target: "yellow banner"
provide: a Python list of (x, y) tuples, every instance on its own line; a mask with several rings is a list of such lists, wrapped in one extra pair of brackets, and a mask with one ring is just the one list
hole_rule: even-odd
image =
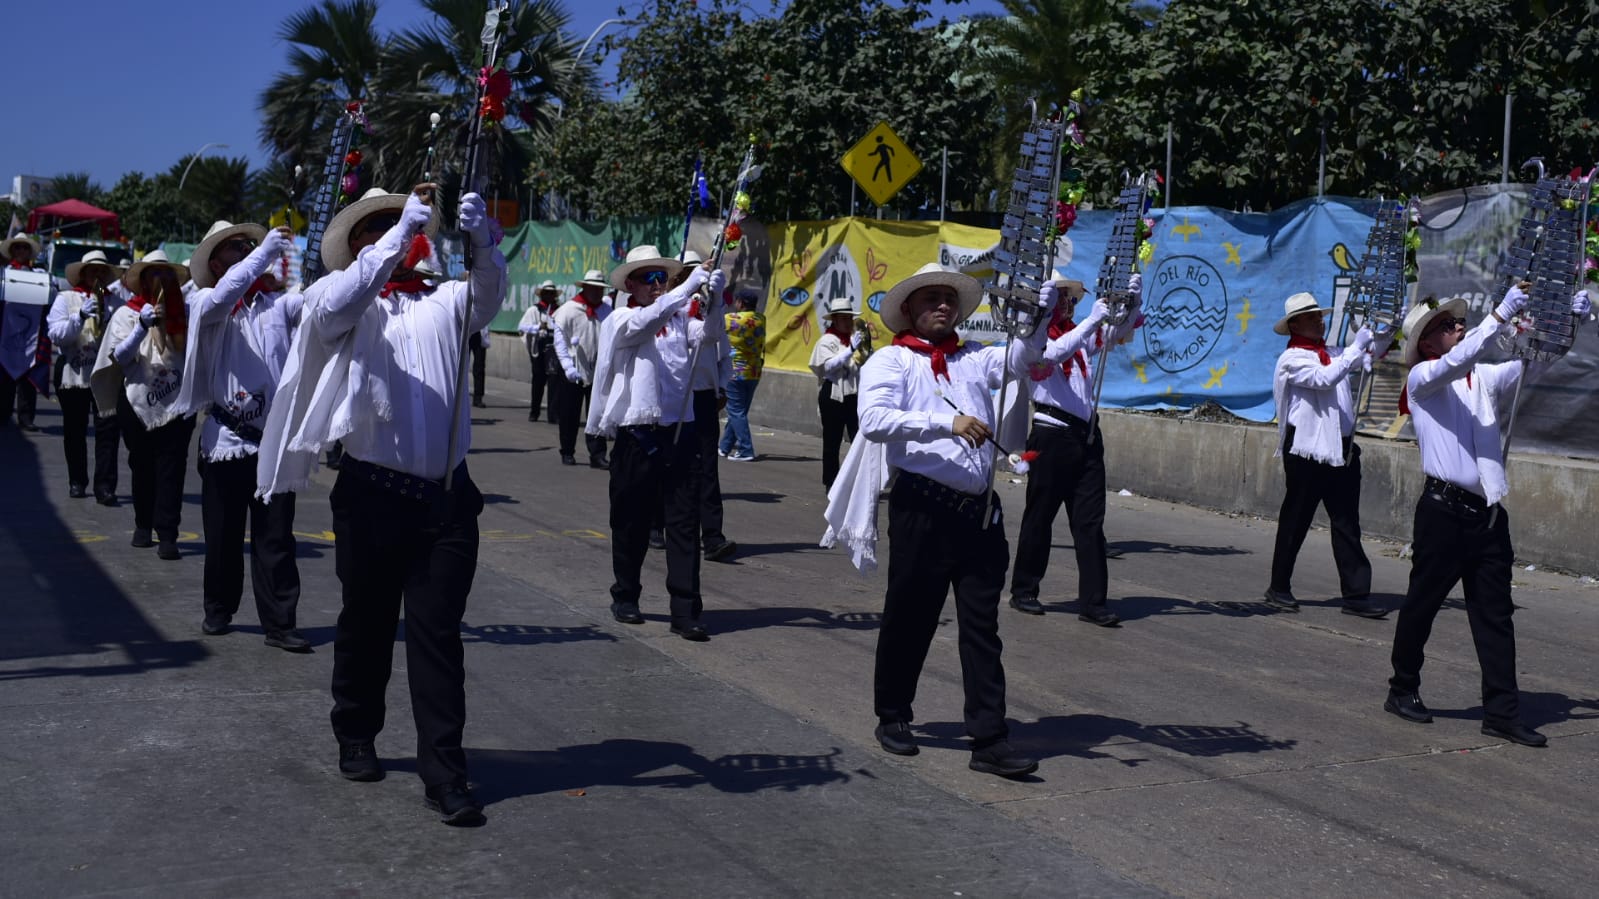
[[(785, 222), (768, 224), (773, 268), (765, 310), (767, 322), (766, 366), (789, 371), (807, 371), (811, 349), (826, 329), (825, 310), (833, 298), (848, 297), (857, 315), (867, 319), (875, 347), (887, 344), (894, 336), (886, 332), (877, 311), (887, 290), (930, 261), (965, 271), (983, 282), (991, 277), (992, 252), (999, 239), (999, 231), (949, 223), (847, 218), (816, 222)], [(959, 329), (964, 339), (990, 342), (1000, 336), (984, 305)]]

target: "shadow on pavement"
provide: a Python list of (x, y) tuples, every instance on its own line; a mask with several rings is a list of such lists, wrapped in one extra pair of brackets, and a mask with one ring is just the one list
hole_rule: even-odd
[[(0, 495), (5, 496), (5, 513), (0, 518), (0, 610), (0, 680), (60, 676), (113, 676), (191, 665), (210, 655), (197, 640), (167, 640), (145, 617), (85, 549), (68, 524), (60, 518), (45, 491), (58, 488), (64, 496), (66, 483), (55, 484), (43, 472), (39, 452), (61, 452), (58, 440), (27, 440), (13, 427), (0, 428)], [(47, 659), (51, 662), (24, 669), (8, 664), (23, 659)]]
[(724, 493), (720, 495), (724, 502), (731, 501), (741, 501), (755, 503), (779, 503), (787, 494), (768, 492), (745, 492), (743, 493)]
[(816, 542), (787, 542), (766, 544), (754, 543), (740, 543), (732, 558), (725, 562), (736, 564), (738, 560), (749, 557), (772, 554), (783, 554), (822, 549)]
[(835, 613), (827, 610), (801, 607), (768, 607), (745, 609), (707, 609), (702, 614), (702, 622), (713, 634), (717, 634), (771, 627), (788, 627), (865, 630), (873, 630), (879, 627), (882, 617), (880, 612), (857, 612)]
[(594, 641), (617, 642), (619, 638), (600, 629), (598, 625), (586, 625), (571, 627), (505, 624), (492, 624), (476, 626), (464, 622), (461, 627), (463, 643), (469, 644), (476, 642), (506, 645), (526, 645)]
[(1206, 546), (1173, 544), (1155, 541), (1122, 540), (1109, 543), (1107, 548), (1116, 550), (1119, 555), (1137, 553), (1176, 554), (1210, 556), (1248, 554), (1252, 551), (1231, 546)]
[[(1060, 756), (1073, 756), (1089, 759), (1110, 758), (1128, 767), (1135, 767), (1149, 759), (1113, 756), (1096, 748), (1110, 743), (1122, 747), (1151, 746), (1193, 757), (1213, 757), (1294, 749), (1298, 740), (1271, 738), (1242, 721), (1229, 725), (1170, 724), (1145, 725), (1128, 719), (1092, 714), (1045, 717), (1031, 723), (1017, 722), (1009, 738), (1020, 750), (1044, 759)], [(967, 749), (962, 723), (931, 722), (914, 729), (930, 738), (922, 741), (925, 745)]]

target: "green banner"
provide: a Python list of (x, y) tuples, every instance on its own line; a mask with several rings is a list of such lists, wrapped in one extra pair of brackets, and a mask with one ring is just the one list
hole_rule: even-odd
[(506, 236), (500, 245), (508, 264), (509, 287), (501, 311), (492, 322), (491, 329), (496, 332), (514, 333), (524, 311), (536, 302), (536, 286), (547, 279), (558, 284), (563, 300), (578, 292), (575, 285), (588, 270), (598, 270), (606, 274), (621, 262), (629, 248), (645, 244), (655, 244), (665, 255), (676, 255), (682, 240), (682, 219), (671, 216), (612, 218), (589, 222), (527, 222)]

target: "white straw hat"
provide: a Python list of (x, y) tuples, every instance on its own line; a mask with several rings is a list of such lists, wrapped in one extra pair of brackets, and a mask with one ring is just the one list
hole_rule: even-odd
[(910, 295), (920, 288), (928, 286), (945, 286), (954, 289), (958, 295), (959, 309), (955, 324), (965, 321), (978, 307), (982, 294), (981, 284), (974, 278), (953, 269), (945, 268), (936, 263), (928, 263), (911, 276), (901, 281), (888, 291), (879, 308), (879, 314), (888, 330), (896, 334), (911, 328), (911, 322), (903, 306)]
[(266, 236), (266, 228), (258, 224), (246, 223), (236, 225), (219, 219), (210, 228), (191, 256), (189, 265), (196, 288), (208, 288), (214, 286), (216, 279), (210, 272), (209, 263), (211, 256), (220, 245), (236, 237), (246, 237), (259, 244)]
[(613, 270), (610, 275), (610, 286), (622, 291), (628, 290), (624, 283), (636, 271), (649, 268), (660, 268), (665, 270), (669, 279), (677, 273), (683, 266), (677, 259), (663, 256), (655, 245), (639, 245), (629, 251), (624, 262)]
[(1273, 331), (1280, 335), (1286, 335), (1290, 333), (1288, 325), (1289, 320), (1299, 315), (1314, 312), (1319, 312), (1324, 316), (1331, 313), (1333, 309), (1321, 307), (1315, 297), (1307, 292), (1299, 292), (1288, 297), (1284, 304), (1285, 314), (1274, 326)]

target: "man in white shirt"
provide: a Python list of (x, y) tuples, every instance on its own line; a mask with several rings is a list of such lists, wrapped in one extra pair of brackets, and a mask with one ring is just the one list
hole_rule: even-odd
[(1025, 449), (1037, 454), (1030, 464), (1011, 587), (1010, 607), (1029, 614), (1042, 615), (1045, 611), (1037, 596), (1048, 565), (1055, 517), (1063, 504), (1067, 511), (1078, 570), (1078, 619), (1098, 626), (1116, 627), (1121, 619), (1108, 609), (1108, 574), (1104, 520), (1106, 515), (1104, 448), (1092, 405), (1091, 373), (1101, 347), (1128, 339), (1135, 327), (1142, 276), (1132, 275), (1128, 313), (1122, 325), (1109, 325), (1110, 308), (1103, 298), (1095, 300), (1088, 316), (1080, 325), (1072, 320), (1073, 305), (1087, 292), (1081, 281), (1066, 281), (1054, 287), (1063, 295), (1046, 328), (1037, 329), (1028, 341), (1031, 355), (1042, 343), (1041, 360), (1030, 366), (1024, 385), (1030, 385), (1034, 421)]
[(1286, 489), (1279, 516), (1266, 603), (1281, 611), (1298, 612), (1299, 605), (1290, 588), (1296, 560), (1318, 507), (1325, 507), (1330, 524), (1332, 549), (1339, 576), (1343, 613), (1373, 619), (1383, 618), (1388, 611), (1370, 602), (1371, 566), (1362, 546), (1359, 513), (1361, 448), (1353, 442), (1355, 416), (1349, 375), (1364, 364), (1375, 337), (1369, 328), (1358, 329), (1351, 347), (1327, 346), (1324, 335), (1330, 308), (1320, 307), (1313, 294), (1300, 292), (1285, 300), (1285, 316), (1274, 325), (1274, 332), (1291, 337), (1276, 366), (1272, 385), (1280, 434), (1277, 453), (1283, 460)]
[[(725, 403), (725, 389), (730, 373), (730, 350), (726, 336), (722, 297), (710, 295), (703, 291), (689, 305), (690, 340), (698, 347), (692, 379), (692, 402), (693, 426), (699, 439), (697, 486), (699, 505), (699, 545), (706, 561), (727, 561), (737, 551), (737, 544), (723, 534), (724, 512), (719, 475), (719, 456), (716, 451), (720, 433), (719, 411)], [(673, 279), (672, 288), (679, 286), (706, 260), (698, 253), (689, 249), (682, 257), (683, 268)], [(651, 548), (664, 548), (664, 517), (651, 532)], [(705, 308), (709, 296), (711, 309)]]
[[(600, 270), (589, 270), (578, 284), (579, 292), (572, 300), (561, 305), (554, 314), (554, 347), (565, 377), (556, 394), (560, 464), (575, 465), (575, 442), (583, 423), (583, 405), (589, 401), (594, 380), (600, 328), (614, 308), (604, 303), (604, 290), (608, 284)], [(602, 470), (609, 467), (606, 437), (585, 433), (590, 466)]]
[[(1515, 333), (1511, 321), (1526, 303), (1527, 293), (1520, 286), (1509, 289), (1499, 306), (1474, 329), (1465, 331), (1466, 300), (1458, 297), (1433, 306), (1418, 305), (1405, 316), (1404, 361), (1411, 366), (1400, 407), (1412, 417), (1426, 480), (1413, 525), (1413, 566), (1406, 599), (1397, 617), (1386, 711), (1415, 723), (1431, 723), (1431, 714), (1419, 696), (1420, 674), (1433, 621), (1451, 589), (1461, 582), (1482, 676), (1483, 735), (1527, 746), (1544, 747), (1547, 738), (1520, 720), (1511, 593), (1511, 568), (1514, 558), (1507, 513), (1499, 503), (1508, 493), (1496, 401), (1516, 390), (1517, 380), (1546, 366), (1518, 361), (1481, 365), (1477, 361), (1497, 336)], [(1585, 290), (1573, 296), (1572, 314), (1586, 317), (1591, 307)]]
[[(892, 345), (876, 351), (861, 369), (859, 400), (860, 432), (867, 440), (883, 443), (888, 467), (899, 472), (888, 501), (890, 552), (887, 590), (875, 661), (874, 703), (879, 722), (875, 734), (885, 751), (910, 756), (919, 751), (910, 727), (917, 683), (947, 595), (953, 586), (965, 699), (965, 728), (972, 741), (971, 769), (1006, 777), (1021, 777), (1037, 769), (1037, 762), (1015, 751), (1008, 742), (998, 609), (1009, 559), (998, 496), (985, 517), (994, 452), (989, 436), (997, 430), (990, 393), (1000, 386), (1007, 365), (1018, 374), (1024, 369), (1025, 351), (1018, 343), (1008, 349), (961, 343), (955, 328), (976, 310), (982, 291), (976, 279), (931, 263), (890, 289), (879, 308), (885, 326), (896, 334)], [(1045, 303), (1053, 301), (1053, 288), (1047, 288)]]
[(482, 496), (466, 469), (471, 425), (459, 372), (467, 335), (487, 325), (500, 307), (506, 291), (506, 264), (482, 197), (470, 192), (460, 200), (459, 225), (472, 242), (470, 280), (440, 282), (424, 232), (435, 227), (432, 184), (423, 184), (407, 196), (373, 191), (337, 215), (325, 231), (322, 250), (330, 272), (307, 290), (301, 330), (268, 423), (260, 490), (276, 492), (302, 484), (318, 451), (340, 436), (346, 452), (331, 497), (337, 561), (344, 596), (334, 644), (332, 726), (340, 747), (339, 772), (350, 780), (375, 781), (385, 776), (373, 743), (383, 726), (398, 614), (405, 609), (406, 666), (417, 733), (417, 772), (425, 785), (425, 803), (452, 825), (480, 825), (485, 817), (468, 787), (462, 736), (465, 721), (464, 658), (460, 627), (476, 567)]
[[(672, 633), (696, 643), (709, 639), (700, 621), (702, 609), (699, 580), (697, 468), (700, 442), (693, 423), (691, 358), (696, 340), (689, 327), (688, 305), (703, 284), (715, 296), (725, 287), (725, 274), (703, 266), (695, 268), (683, 284), (667, 293), (666, 284), (682, 265), (653, 246), (639, 246), (611, 273), (612, 284), (628, 295), (627, 307), (616, 309), (606, 320), (601, 330), (587, 433), (615, 438), (610, 470), (610, 521), (613, 531), (612, 616), (622, 623), (643, 623), (638, 601), (642, 593), (641, 572), (655, 509), (663, 507)], [(695, 329), (703, 340), (704, 328)]]
[(102, 251), (92, 250), (66, 268), (66, 276), (73, 289), (56, 293), (46, 321), (49, 337), (64, 359), (58, 396), (63, 418), (63, 443), (69, 475), (69, 495), (74, 498), (86, 497), (89, 483), (87, 435), (91, 415), (95, 418), (95, 495), (102, 504), (116, 505), (118, 431), (115, 425), (114, 409), (103, 415), (95, 415), (90, 380), (102, 336), (110, 316), (122, 303), (107, 291), (107, 284), (114, 279), (115, 271)]
[(533, 422), (540, 418), (541, 409), (546, 410), (548, 423), (556, 423), (556, 390), (563, 375), (554, 348), (554, 332), (553, 314), (558, 303), (559, 289), (553, 281), (546, 280), (536, 290), (536, 302), (525, 311), (518, 325), (529, 355), (531, 371), (531, 394), (528, 421)]
[(270, 503), (256, 497), (259, 446), (264, 425), (303, 310), (303, 296), (279, 291), (274, 272), (294, 244), (291, 229), (217, 221), (193, 252), (190, 269), (196, 288), (189, 298), (189, 336), (184, 380), (178, 403), (183, 412), (202, 416), (199, 469), (202, 479), (202, 519), (206, 544), (202, 632), (213, 637), (228, 633), (242, 597), (244, 538), (248, 524), (252, 592), (266, 645), (293, 653), (310, 653), (311, 644), (296, 628), (300, 585), (294, 533), (295, 493), (287, 492), (270, 497)]

